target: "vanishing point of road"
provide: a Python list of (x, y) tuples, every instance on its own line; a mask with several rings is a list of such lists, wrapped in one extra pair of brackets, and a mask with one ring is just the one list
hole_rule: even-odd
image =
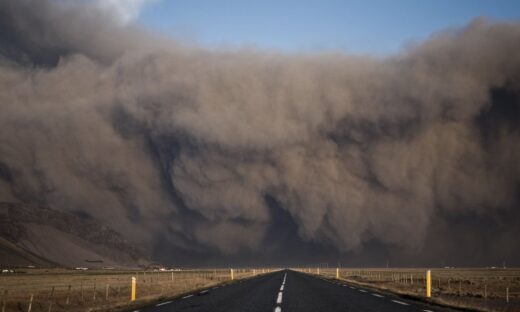
[(431, 305), (421, 302), (405, 299), (392, 295), (334, 280), (327, 280), (314, 276), (289, 270), (283, 270), (228, 284), (218, 286), (189, 294), (174, 300), (165, 300), (146, 307), (130, 311), (149, 312), (175, 312), (179, 311), (200, 312), (319, 312), (349, 311), (356, 312), (442, 312), (455, 311), (450, 309)]

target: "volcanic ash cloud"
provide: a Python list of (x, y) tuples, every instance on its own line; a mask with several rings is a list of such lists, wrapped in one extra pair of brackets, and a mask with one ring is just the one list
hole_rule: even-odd
[[(254, 51), (221, 51), (190, 47), (147, 33), (134, 24), (122, 26), (103, 11), (52, 1), (10, 1), (0, 3), (0, 195), (0, 200), (44, 203), (58, 209), (82, 211), (117, 228), (135, 241), (152, 241), (159, 237), (186, 249), (211, 248), (228, 255), (245, 250), (259, 251), (271, 243), (264, 238), (274, 216), (267, 197), (275, 200), (296, 222), (299, 239), (334, 246), (340, 253), (361, 249), (370, 240), (412, 251), (419, 251), (430, 235), (436, 235), (440, 241), (450, 239), (450, 221), (472, 215), (502, 225), (497, 237), (517, 231), (513, 217), (518, 219), (520, 165), (520, 103), (520, 24), (476, 20), (464, 28), (437, 33), (423, 43), (394, 56), (383, 58), (337, 54), (284, 54)], [(447, 224), (447, 231), (431, 233), (440, 224)], [(507, 241), (497, 253), (511, 248)], [(478, 234), (478, 227), (468, 229)]]

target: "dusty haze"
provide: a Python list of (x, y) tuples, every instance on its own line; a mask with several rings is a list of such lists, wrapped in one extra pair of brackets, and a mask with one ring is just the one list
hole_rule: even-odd
[(133, 241), (146, 245), (155, 259), (176, 264), (262, 263), (305, 264), (321, 261), (340, 261), (345, 264), (386, 265), (387, 258), (394, 265), (473, 265), (520, 264), (520, 210), (520, 23), (495, 23), (481, 18), (462, 28), (443, 31), (397, 55), (381, 58), (334, 53), (290, 54), (253, 50), (222, 51), (189, 46), (147, 32), (135, 24), (121, 25), (110, 14), (91, 5), (42, 0), (9, 0), (0, 2), (0, 201), (46, 204), (52, 208), (85, 213), (117, 229)]

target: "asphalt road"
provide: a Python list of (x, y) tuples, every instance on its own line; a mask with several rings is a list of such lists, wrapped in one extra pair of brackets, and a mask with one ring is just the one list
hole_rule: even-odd
[(455, 311), (449, 309), (400, 298), (351, 285), (322, 279), (314, 276), (292, 271), (279, 271), (254, 278), (208, 289), (173, 300), (166, 300), (135, 311), (146, 312), (201, 311), (216, 312), (222, 311), (261, 312), (267, 311), (284, 312), (328, 312), (341, 311), (364, 312), (391, 312), (395, 311), (412, 312), (442, 312)]

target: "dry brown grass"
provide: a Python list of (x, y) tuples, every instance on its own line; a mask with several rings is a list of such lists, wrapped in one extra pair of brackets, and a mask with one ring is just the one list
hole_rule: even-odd
[[(137, 305), (152, 301), (162, 297), (174, 297), (196, 289), (208, 287), (220, 283), (230, 281), (230, 270), (214, 269), (216, 270), (187, 270), (171, 272), (133, 271), (87, 271), (83, 272), (62, 270), (26, 270), (26, 273), (8, 274), (0, 274), (0, 310), (5, 303), (5, 311), (28, 311), (30, 297), (33, 295), (32, 312), (55, 311), (96, 311), (117, 310), (123, 307), (130, 307), (131, 276), (137, 277), (137, 300), (133, 305)], [(253, 275), (253, 270), (234, 270), (235, 279), (247, 278)], [(261, 273), (261, 269), (255, 272)]]
[[(520, 311), (520, 269), (474, 269), (448, 268), (450, 269), (432, 269), (432, 302), (453, 306), (483, 311)], [(421, 299), (425, 297), (426, 269), (376, 269), (340, 269), (340, 278), (352, 282), (390, 291), (398, 294), (411, 296)], [(337, 269), (320, 269), (320, 275), (335, 278)], [(300, 269), (309, 273), (316, 274), (317, 269)]]

